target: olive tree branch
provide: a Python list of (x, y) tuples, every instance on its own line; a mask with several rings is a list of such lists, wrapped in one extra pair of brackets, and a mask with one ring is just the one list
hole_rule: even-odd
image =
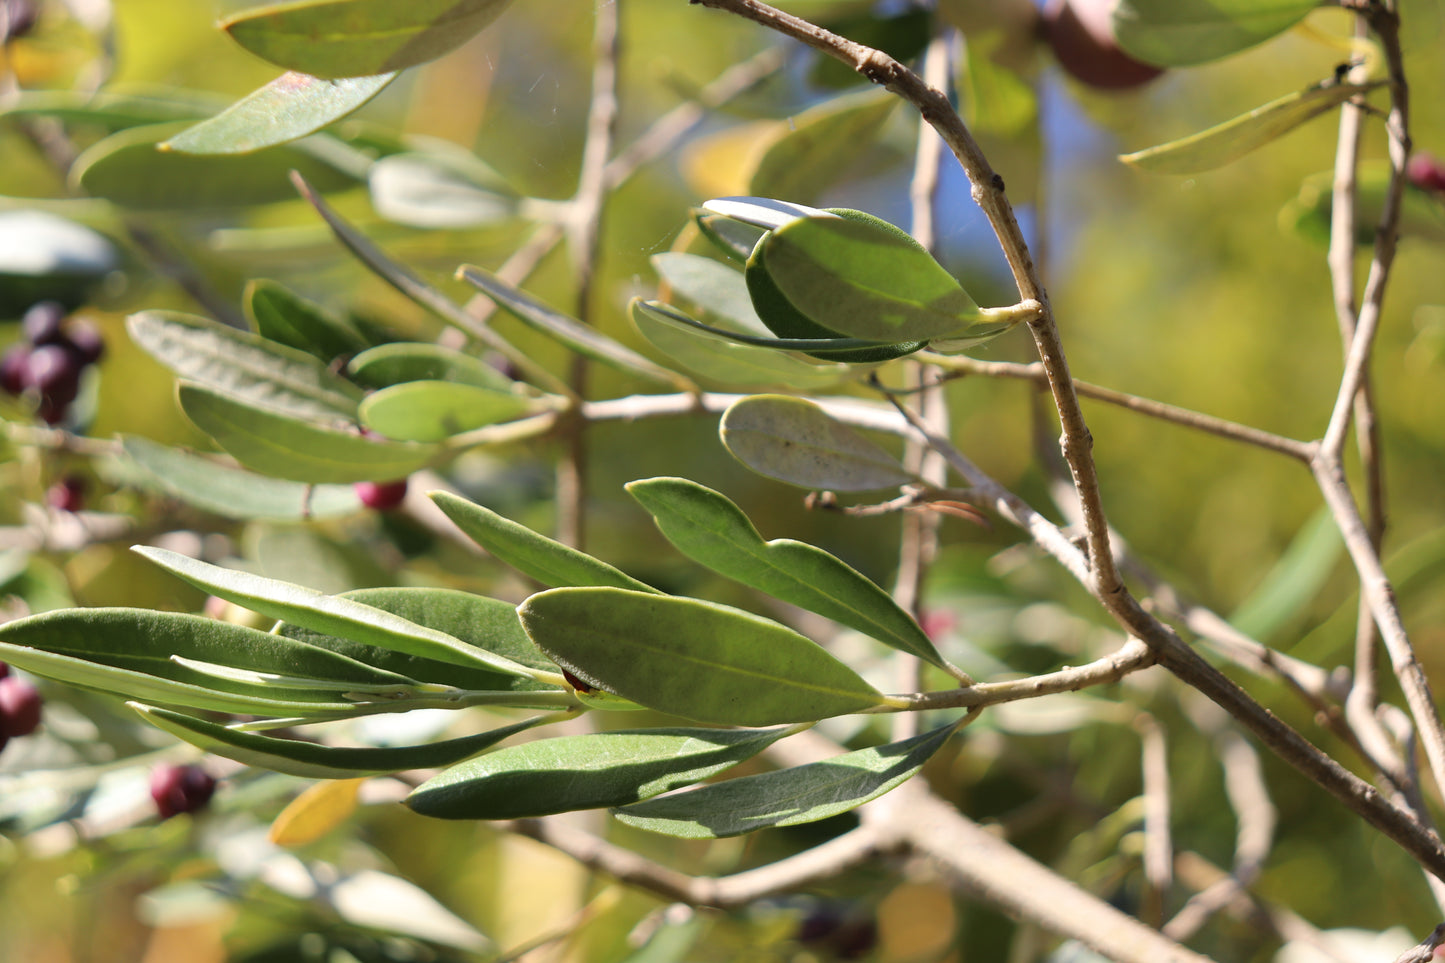
[(1084, 511), (1088, 544), (1088, 580), (1106, 598), (1125, 590), (1115, 566), (1092, 453), (1092, 439), (1082, 413), (1049, 302), (1020, 227), (1005, 194), (1003, 179), (993, 171), (972, 135), (944, 94), (885, 53), (851, 41), (755, 0), (689, 0), (694, 3), (739, 15), (815, 48), (851, 66), (870, 81), (893, 92), (915, 107), (952, 151), (972, 183), (972, 195), (989, 220), (1012, 271), (1021, 300), (1038, 300), (1042, 310), (1028, 324), (1050, 385), (1063, 430), (1060, 444)]

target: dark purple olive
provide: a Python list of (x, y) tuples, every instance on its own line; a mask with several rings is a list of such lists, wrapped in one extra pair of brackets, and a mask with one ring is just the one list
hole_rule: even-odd
[(83, 320), (73, 321), (63, 332), (60, 343), (63, 347), (67, 347), (83, 366), (95, 364), (103, 357), (105, 346), (100, 330), (91, 322)]
[(403, 502), (407, 493), (408, 483), (406, 479), (387, 482), (378, 482), (366, 481), (354, 483), (353, 489), (364, 506), (375, 510), (384, 511), (396, 508)]
[(151, 772), (150, 789), (152, 798), (162, 819), (167, 819), (178, 814), (194, 812), (203, 808), (209, 803), (216, 786), (215, 779), (198, 766), (159, 765)]
[(46, 503), (59, 510), (72, 513), (80, 511), (84, 506), (87, 485), (84, 479), (76, 476), (67, 476), (51, 486), (46, 493)]
[(19, 396), (26, 388), (29, 357), (32, 350), (30, 344), (21, 342), (13, 345), (0, 357), (0, 386), (8, 395)]
[(42, 714), (43, 698), (33, 684), (18, 676), (10, 675), (0, 680), (0, 732), (9, 737), (20, 737), (32, 734), (40, 725)]
[(59, 343), (66, 312), (64, 306), (56, 301), (50, 300), (34, 304), (27, 310), (22, 319), (22, 329), (26, 338), (32, 345), (39, 346)]

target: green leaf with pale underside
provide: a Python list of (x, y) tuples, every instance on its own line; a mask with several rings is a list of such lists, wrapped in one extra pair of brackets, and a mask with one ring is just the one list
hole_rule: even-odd
[(720, 426), (722, 441), (732, 455), (753, 471), (801, 487), (820, 490), (861, 491), (892, 487), (917, 481), (890, 453), (829, 416), (820, 406), (806, 400), (780, 395), (756, 395), (738, 400), (725, 411)]
[(956, 726), (950, 724), (898, 743), (846, 753), (817, 763), (740, 778), (623, 807), (613, 812), (617, 819), (633, 827), (684, 838), (713, 838), (733, 836), (769, 827), (799, 825), (839, 815), (880, 796), (917, 774), (925, 762), (942, 747)]
[(280, 738), (231, 728), (165, 709), (130, 701), (129, 706), (151, 724), (207, 752), (252, 766), (309, 779), (348, 779), (387, 774), (405, 770), (438, 768), (452, 765), (553, 717), (541, 716), (501, 728), (459, 738), (415, 746), (395, 747), (335, 747), (302, 740)]
[(1189, 66), (1217, 60), (1268, 40), (1289, 29), (1320, 5), (1318, 0), (1118, 0), (1112, 12), (1114, 34), (1121, 48), (1135, 59), (1161, 66)]
[(886, 591), (836, 557), (812, 545), (789, 539), (764, 541), (746, 515), (733, 502), (717, 492), (686, 479), (662, 477), (630, 482), (625, 488), (648, 510), (667, 539), (688, 557), (724, 575), (781, 600), (819, 614), (947, 670), (947, 664), (914, 619), (901, 609)]
[(550, 587), (583, 586), (610, 586), (646, 592), (658, 591), (607, 563), (533, 531), (484, 507), (448, 492), (436, 491), (428, 494), (438, 507), (466, 534), (494, 556), (530, 578)]
[(388, 481), (404, 477), (428, 464), (436, 453), (436, 446), (369, 439), (353, 431), (328, 429), (294, 417), (258, 408), (198, 385), (180, 381), (176, 391), (182, 408), (191, 420), (247, 468), (276, 477), (312, 483), (346, 483), (369, 480)]
[(338, 80), (325, 80), (307, 74), (289, 71), (215, 116), (183, 131), (158, 145), (159, 150), (193, 154), (222, 154), (245, 153), (288, 142), (315, 132), (354, 111), (369, 101), (397, 76), (395, 72)]
[(398, 70), (438, 58), (456, 48), (492, 23), (505, 9), (510, 0), (303, 0), (248, 9), (228, 18), (220, 25), (242, 46), (272, 63), (320, 77), (356, 77)]
[(884, 696), (814, 642), (780, 624), (737, 609), (708, 602), (612, 588), (558, 588), (531, 596), (518, 609), (524, 629), (541, 650), (583, 682), (653, 709), (700, 722), (747, 726), (809, 721), (891, 704)]
[(1136, 168), (1162, 174), (1187, 175), (1223, 166), (1280, 137), (1306, 122), (1331, 110), (1350, 98), (1373, 89), (1379, 84), (1352, 84), (1327, 81), (1287, 95), (1224, 123), (1181, 139), (1121, 156), (1121, 160)]
[(512, 392), (448, 381), (422, 380), (393, 385), (373, 392), (361, 404), (359, 412), (363, 425), (383, 436), (395, 440), (421, 442), (438, 442), (456, 434), (518, 417), (537, 406), (537, 402)]
[(792, 730), (783, 727), (759, 731), (741, 730), (665, 728), (631, 731), (624, 730), (547, 739), (502, 749), (456, 766), (421, 785), (405, 801), (410, 808), (423, 815), (454, 819), (496, 819), (529, 818), (568, 811), (624, 805), (711, 777), (753, 756)]

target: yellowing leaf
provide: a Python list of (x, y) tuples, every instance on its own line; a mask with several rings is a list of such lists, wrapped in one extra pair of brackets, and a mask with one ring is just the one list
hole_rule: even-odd
[(298, 848), (319, 840), (349, 818), (356, 809), (359, 790), (365, 779), (347, 779), (321, 782), (310, 787), (295, 798), (273, 821), (268, 836), (271, 843), (284, 848)]

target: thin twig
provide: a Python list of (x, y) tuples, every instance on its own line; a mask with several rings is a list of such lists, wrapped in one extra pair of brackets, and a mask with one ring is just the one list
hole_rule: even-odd
[(1144, 803), (1144, 847), (1143, 862), (1146, 885), (1140, 912), (1141, 920), (1156, 928), (1162, 927), (1164, 909), (1168, 902), (1172, 884), (1173, 846), (1170, 825), (1171, 799), (1167, 744), (1163, 728), (1153, 716), (1142, 712), (1135, 720), (1135, 727), (1140, 733), (1142, 746), (1141, 763)]

